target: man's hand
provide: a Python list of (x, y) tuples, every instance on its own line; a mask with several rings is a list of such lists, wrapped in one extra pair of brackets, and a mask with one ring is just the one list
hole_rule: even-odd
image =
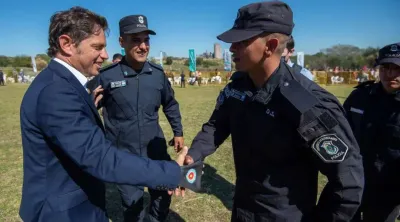
[[(194, 163), (194, 161), (192, 157), (188, 155), (186, 155), (185, 155), (183, 163), (185, 165), (189, 165)], [(179, 187), (181, 188), (177, 188), (174, 193), (175, 193), (176, 196), (182, 195), (180, 196), (184, 197), (185, 195), (185, 188), (183, 187)], [(187, 148), (186, 145), (185, 148)], [(186, 153), (187, 154), (187, 150)]]
[(103, 98), (103, 94), (102, 94), (104, 90), (100, 84), (93, 92), (95, 106), (98, 107), (98, 105), (101, 99)]
[(174, 148), (175, 152), (180, 152), (182, 148), (184, 145), (184, 141), (183, 137), (174, 137)]
[[(185, 157), (187, 156), (188, 151), (188, 147), (186, 146), (184, 146), (179, 153), (177, 159), (175, 160), (179, 166), (183, 166), (185, 161)], [(171, 195), (172, 195), (175, 191), (176, 194), (178, 197), (179, 193), (176, 193), (177, 191), (179, 192), (179, 189), (183, 189), (182, 188), (178, 188), (174, 191), (168, 191), (168, 194)]]

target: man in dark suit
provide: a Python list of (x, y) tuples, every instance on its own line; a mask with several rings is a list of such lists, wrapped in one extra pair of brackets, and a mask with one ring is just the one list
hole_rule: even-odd
[(53, 58), (48, 67), (39, 74), (32, 83), (24, 96), (21, 106), (20, 115), (23, 149), (24, 171), (22, 199), (20, 210), (20, 215), (24, 222), (37, 221), (52, 221), (63, 222), (72, 221), (97, 222), (108, 221), (105, 209), (105, 187), (103, 181), (124, 184), (144, 186), (159, 190), (173, 190), (179, 185), (182, 173), (180, 166), (187, 150), (186, 146), (177, 161), (152, 161), (146, 158), (142, 158), (117, 149), (105, 138), (103, 126), (92, 98), (85, 89), (88, 77), (97, 75), (102, 64), (107, 58), (105, 33), (108, 29), (107, 19), (83, 8), (75, 7), (65, 11), (59, 12), (52, 16), (50, 22), (48, 55)]

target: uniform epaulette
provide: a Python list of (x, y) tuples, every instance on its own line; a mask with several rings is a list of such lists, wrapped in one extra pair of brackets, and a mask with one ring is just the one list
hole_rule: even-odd
[(236, 72), (234, 73), (233, 73), (230, 79), (230, 80), (235, 81), (241, 79), (243, 79), (247, 74), (244, 72)]
[(318, 99), (301, 85), (300, 83), (295, 80), (289, 80), (291, 81), (284, 82), (282, 86), (280, 88), (281, 93), (299, 112), (303, 114), (309, 110), (317, 104), (318, 104)]
[(160, 70), (160, 71), (164, 71), (162, 66), (158, 64), (154, 63), (150, 61), (148, 63), (153, 67)]
[(114, 63), (110, 64), (101, 68), (100, 71), (101, 72), (103, 72), (118, 65), (120, 63)]
[(365, 88), (374, 84), (376, 82), (373, 80), (369, 80), (371, 81), (368, 81), (361, 83), (354, 88)]

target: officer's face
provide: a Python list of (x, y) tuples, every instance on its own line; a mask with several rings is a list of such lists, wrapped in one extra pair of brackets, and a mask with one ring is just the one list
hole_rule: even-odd
[(290, 58), (293, 54), (294, 53), (294, 49), (290, 50), (289, 50), (286, 48), (285, 47), (283, 54), (282, 52), (282, 57), (284, 57), (285, 62), (288, 62)]
[(231, 44), (230, 50), (233, 54), (233, 61), (235, 62), (235, 66), (236, 70), (241, 71), (248, 72), (254, 69), (257, 64), (260, 64), (264, 57), (265, 46), (265, 42), (262, 38), (258, 37), (253, 37), (253, 38), (243, 41)]
[(400, 90), (400, 66), (396, 65), (392, 63), (387, 63), (385, 64), (381, 64), (379, 69), (379, 73), (380, 79), (384, 88), (389, 92), (393, 92), (399, 90)]
[(142, 32), (140, 33), (125, 35), (121, 38), (120, 39), (120, 44), (125, 50), (128, 56), (135, 62), (144, 63), (146, 60), (149, 53), (150, 47), (150, 41), (149, 34), (146, 32)]
[(108, 59), (108, 55), (106, 49), (106, 40), (104, 30), (100, 29), (87, 38), (82, 41), (77, 45), (72, 40), (69, 36), (65, 35), (60, 36), (60, 44), (63, 52), (69, 55), (68, 59), (72, 66), (83, 74), (87, 76), (94, 76), (98, 74), (101, 67), (104, 61)]

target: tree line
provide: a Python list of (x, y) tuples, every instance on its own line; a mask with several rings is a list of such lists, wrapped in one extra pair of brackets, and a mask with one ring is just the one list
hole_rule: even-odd
[[(338, 66), (343, 70), (358, 70), (365, 66), (370, 67), (374, 67), (376, 58), (378, 57), (379, 48), (369, 47), (365, 49), (350, 45), (343, 45), (339, 44), (326, 49), (321, 50), (313, 55), (305, 54), (305, 66), (312, 70), (324, 70), (333, 69)], [(12, 57), (0, 55), (0, 67), (32, 67), (31, 58), (30, 56), (23, 55)], [(45, 54), (36, 54), (35, 59), (38, 71), (42, 69), (47, 65), (51, 58)], [(207, 67), (212, 66), (223, 66), (223, 63), (209, 60), (203, 60), (203, 58), (197, 58), (196, 61), (198, 66), (203, 66)], [(168, 57), (166, 60), (166, 64), (168, 65), (172, 64), (174, 57)], [(297, 61), (296, 55), (292, 59), (293, 63)], [(185, 65), (188, 65), (189, 61), (185, 61)]]
[[(339, 67), (343, 70), (347, 71), (352, 70), (359, 70), (365, 66), (371, 68), (375, 66), (375, 62), (379, 52), (379, 48), (370, 47), (363, 49), (355, 46), (349, 45), (335, 45), (333, 47), (321, 50), (317, 53), (313, 55), (304, 55), (304, 65), (308, 68), (314, 70), (323, 70), (334, 69), (335, 67)], [(292, 61), (296, 62), (298, 58), (293, 57)]]

